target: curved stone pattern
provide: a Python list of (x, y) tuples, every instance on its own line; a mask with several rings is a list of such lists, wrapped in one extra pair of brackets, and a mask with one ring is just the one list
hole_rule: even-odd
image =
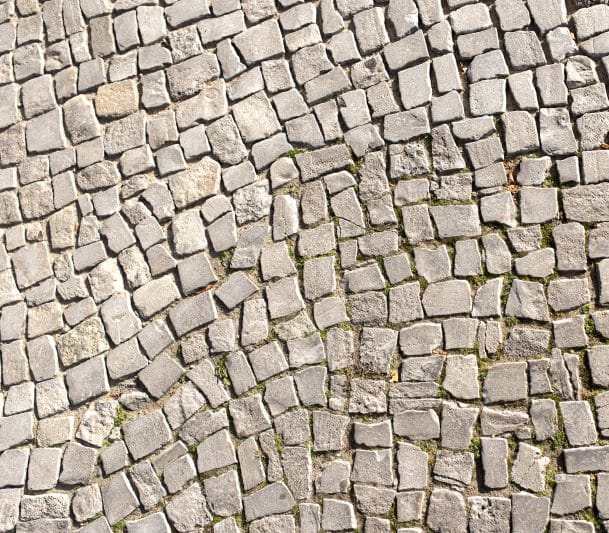
[(609, 528), (609, 143), (609, 6), (562, 0), (316, 0), (0, 0), (0, 532), (164, 533), (310, 533), (342, 531), (369, 533), (589, 533)]

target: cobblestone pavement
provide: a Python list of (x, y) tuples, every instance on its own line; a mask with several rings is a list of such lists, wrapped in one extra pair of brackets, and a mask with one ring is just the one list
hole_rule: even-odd
[(314, 3), (295, 0), (123, 0), (18, 0), (0, 3), (0, 532), (110, 532), (316, 533), (321, 531), (479, 533), (587, 533), (609, 529), (609, 110), (606, 83), (609, 66), (609, 5), (573, 6), (561, 0), (444, 0), (320, 0)]

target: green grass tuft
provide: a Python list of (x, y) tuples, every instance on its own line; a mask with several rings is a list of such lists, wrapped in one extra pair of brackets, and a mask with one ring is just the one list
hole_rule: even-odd
[(114, 426), (117, 427), (121, 427), (124, 423), (126, 420), (127, 416), (127, 412), (122, 405), (119, 405), (116, 411), (114, 419)]
[(112, 531), (115, 533), (120, 533), (126, 530), (126, 521), (124, 520), (119, 520), (121, 521), (115, 523), (112, 527)]
[(292, 148), (292, 149), (286, 152), (279, 157), (288, 157), (294, 159), (296, 155), (305, 152), (306, 150), (302, 148)]

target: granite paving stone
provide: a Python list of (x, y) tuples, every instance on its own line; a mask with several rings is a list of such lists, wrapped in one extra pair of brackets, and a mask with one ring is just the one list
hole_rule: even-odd
[(609, 409), (609, 190), (607, 179), (609, 7), (595, 0), (388, 0), (285, 0), (114, 2), (83, 0), (16, 1), (0, 3), (0, 531), (303, 533), (362, 531), (366, 533), (593, 532), (608, 527)]

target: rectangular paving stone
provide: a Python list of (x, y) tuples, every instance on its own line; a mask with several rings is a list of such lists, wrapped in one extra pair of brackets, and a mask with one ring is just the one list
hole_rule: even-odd
[(68, 390), (68, 396), (72, 404), (78, 404), (105, 393), (110, 389), (106, 372), (105, 362), (103, 356), (97, 356), (69, 369), (66, 373), (65, 379)]
[(217, 311), (211, 292), (206, 292), (181, 300), (169, 313), (169, 318), (178, 336), (182, 336), (192, 330), (213, 321), (217, 318)]
[(138, 311), (144, 318), (148, 318), (167, 307), (181, 296), (171, 276), (168, 275), (151, 281), (136, 290), (133, 295), (133, 301), (134, 305)]

